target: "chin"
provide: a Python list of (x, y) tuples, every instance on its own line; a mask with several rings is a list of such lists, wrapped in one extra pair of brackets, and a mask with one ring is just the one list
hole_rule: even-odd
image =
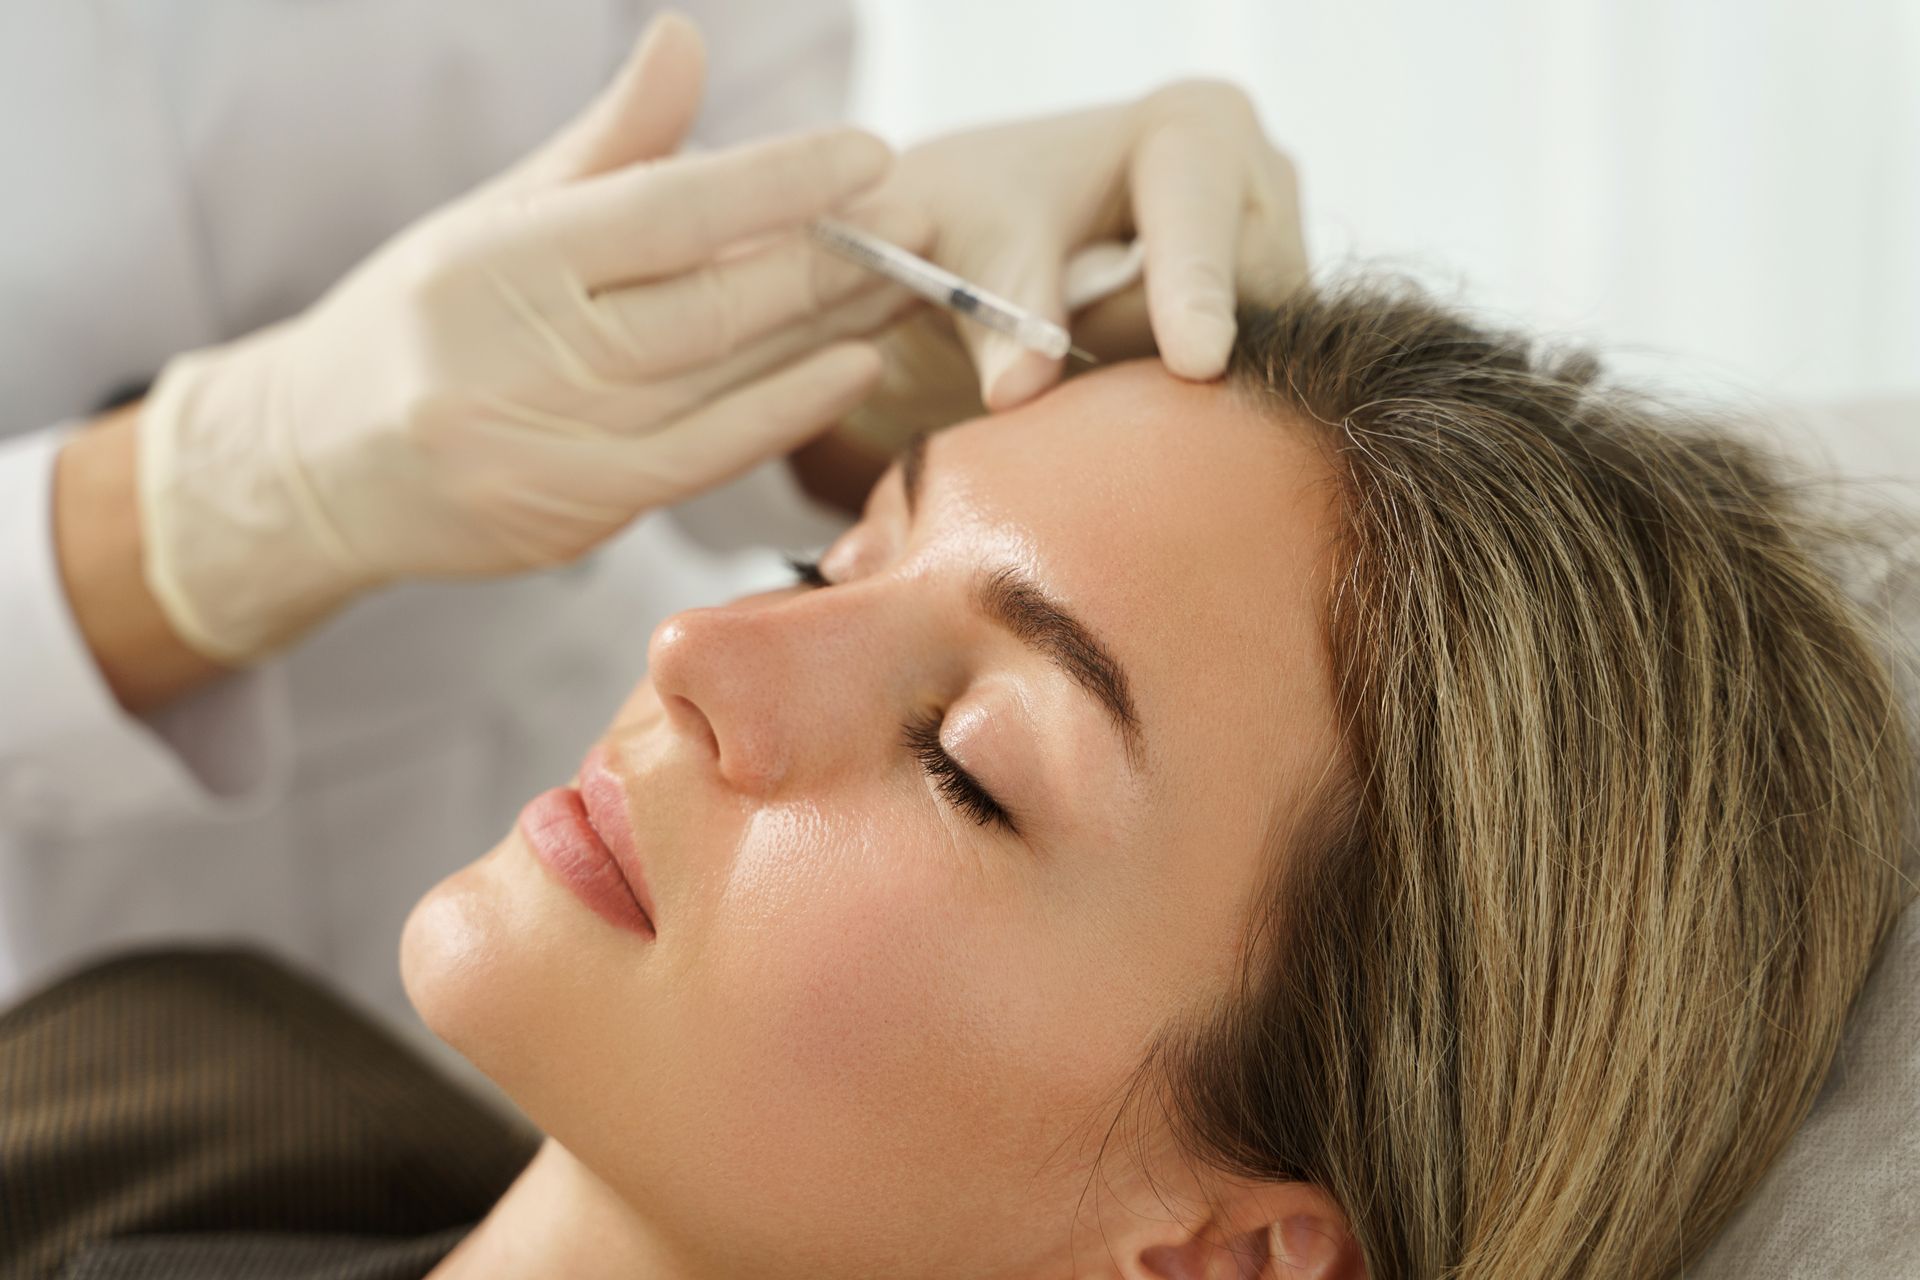
[(500, 1039), (502, 1027), (511, 1023), (514, 948), (510, 920), (504, 915), (489, 856), (441, 880), (416, 903), (403, 925), (399, 953), (400, 971), (407, 997), (425, 1025), (497, 1082), (487, 1047)]
[(605, 982), (582, 976), (596, 965), (618, 967), (631, 964), (626, 949), (593, 957), (593, 916), (549, 879), (517, 837), (511, 833), (491, 852), (434, 885), (414, 906), (402, 928), (399, 952), (401, 978), (410, 1003), (428, 1028), (482, 1072), (538, 1124), (531, 1103), (567, 1089), (570, 1054), (555, 1049), (585, 1039), (588, 1055), (597, 1048), (592, 1039), (605, 1017), (588, 1017), (591, 999), (604, 999)]

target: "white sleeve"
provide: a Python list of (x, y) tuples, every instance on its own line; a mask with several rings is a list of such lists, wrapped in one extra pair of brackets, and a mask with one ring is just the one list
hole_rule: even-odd
[(51, 522), (53, 463), (70, 427), (55, 427), (0, 440), (0, 829), (24, 832), (87, 832), (133, 819), (252, 811), (270, 801), (284, 786), (292, 755), (286, 694), (278, 669), (261, 668), (220, 679), (147, 718), (125, 712), (107, 687), (67, 605), (57, 566)]

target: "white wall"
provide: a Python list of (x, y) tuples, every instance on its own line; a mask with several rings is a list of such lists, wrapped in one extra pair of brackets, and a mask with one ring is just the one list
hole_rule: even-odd
[(899, 142), (989, 119), (1128, 97), (1182, 74), (1228, 76), (1253, 92), (1270, 136), (1294, 155), (1302, 174), (1309, 244), (1316, 261), (1389, 259), (1504, 315), (1632, 354), (1639, 348), (1720, 386), (1803, 399), (1920, 390), (1920, 0), (1183, 0), (856, 0), (863, 31), (855, 82), (855, 117)]

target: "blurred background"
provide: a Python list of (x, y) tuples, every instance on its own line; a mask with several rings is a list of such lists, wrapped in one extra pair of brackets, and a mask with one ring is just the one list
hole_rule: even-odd
[(1700, 383), (1715, 393), (1809, 401), (1910, 393), (1920, 385), (1920, 0), (1499, 0), (1330, 2), (1326, 0), (970, 0), (960, 3), (858, 0), (853, 116), (899, 144), (983, 121), (1135, 96), (1176, 76), (1225, 76), (1252, 92), (1270, 138), (1293, 156), (1301, 176), (1308, 244), (1316, 265), (1362, 260), (1402, 267), (1488, 311), (1600, 345), (1635, 376)]

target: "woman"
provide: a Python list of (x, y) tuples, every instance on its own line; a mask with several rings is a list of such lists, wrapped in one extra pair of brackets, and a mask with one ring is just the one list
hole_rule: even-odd
[(514, 833), (415, 907), (400, 947), (407, 992), (431, 1027), (505, 1089), (547, 1136), (536, 1157), (432, 1275), (1669, 1276), (1699, 1252), (1810, 1106), (1854, 997), (1895, 911), (1912, 764), (1887, 669), (1775, 466), (1731, 437), (1598, 388), (1590, 362), (1549, 360), (1403, 289), (1356, 286), (1245, 315), (1226, 383), (1183, 384), (1152, 363), (1122, 365), (925, 441), (874, 490), (865, 516), (789, 589), (675, 616), (652, 634), (648, 674), (568, 785), (531, 801)]

